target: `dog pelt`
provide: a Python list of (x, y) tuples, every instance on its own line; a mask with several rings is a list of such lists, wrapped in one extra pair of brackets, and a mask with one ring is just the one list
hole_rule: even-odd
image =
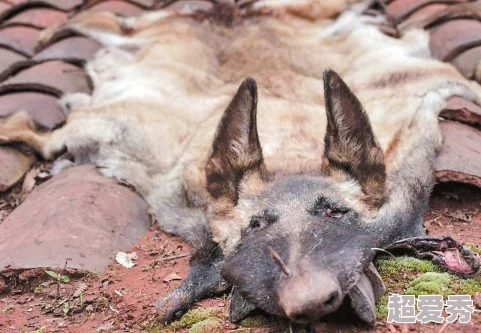
[[(378, 249), (408, 253), (467, 277), (479, 269), (479, 261), (455, 239), (427, 237), (422, 222), (434, 180), (433, 163), (442, 140), (437, 118), (448, 97), (459, 96), (480, 103), (481, 87), (463, 78), (453, 66), (430, 58), (427, 34), (421, 30), (408, 30), (398, 40), (384, 35), (358, 7), (344, 12), (337, 21), (331, 21), (332, 11), (310, 10), (308, 6), (334, 4), (336, 14), (342, 12), (349, 1), (281, 1), (253, 1), (249, 14), (225, 24), (194, 12), (161, 10), (128, 20), (104, 13), (83, 13), (57, 28), (76, 30), (106, 45), (86, 67), (95, 88), (91, 96), (76, 94), (63, 96), (62, 105), (68, 105), (68, 123), (51, 133), (40, 132), (26, 112), (18, 112), (0, 124), (0, 143), (22, 142), (32, 146), (43, 159), (52, 159), (66, 150), (75, 163), (94, 163), (102, 174), (132, 185), (148, 203), (162, 229), (185, 239), (193, 244), (190, 275), (179, 288), (158, 302), (160, 321), (167, 322), (184, 313), (195, 301), (233, 288), (230, 311), (231, 320), (239, 321), (256, 308), (298, 323), (312, 323), (335, 311), (349, 298), (353, 312), (368, 324), (375, 325), (375, 303), (383, 293), (383, 284), (371, 263)], [(50, 30), (44, 37), (56, 35)]]

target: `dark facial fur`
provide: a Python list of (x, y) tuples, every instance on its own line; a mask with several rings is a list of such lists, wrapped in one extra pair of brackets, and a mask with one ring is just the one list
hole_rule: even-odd
[(314, 321), (338, 308), (344, 297), (357, 281), (373, 257), (372, 247), (378, 242), (363, 229), (358, 214), (341, 200), (334, 186), (323, 181), (322, 177), (293, 176), (271, 185), (262, 193), (251, 198), (252, 215), (250, 227), (246, 231), (239, 248), (224, 262), (222, 274), (237, 287), (245, 298), (262, 309), (275, 315), (286, 316), (298, 322), (309, 322)]

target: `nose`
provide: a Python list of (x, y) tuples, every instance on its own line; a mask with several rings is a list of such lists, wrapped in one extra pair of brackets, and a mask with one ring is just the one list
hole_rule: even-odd
[(311, 323), (316, 321), (325, 315), (338, 309), (342, 302), (340, 287), (336, 277), (328, 271), (307, 272), (294, 272), (281, 283), (279, 293), (279, 302), (287, 317), (293, 321), (299, 323)]

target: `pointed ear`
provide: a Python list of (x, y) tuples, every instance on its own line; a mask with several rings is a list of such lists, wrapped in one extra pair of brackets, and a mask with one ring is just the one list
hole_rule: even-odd
[(206, 166), (207, 188), (210, 194), (216, 199), (223, 197), (235, 203), (238, 201), (238, 188), (242, 179), (249, 174), (258, 171), (260, 172), (263, 167), (263, 162), (262, 151), (258, 137), (256, 116), (257, 110), (257, 87), (254, 79), (248, 78), (242, 83), (233, 99), (225, 111), (217, 130), (213, 144), (212, 152)]
[(383, 152), (375, 138), (367, 115), (359, 101), (336, 72), (329, 70), (324, 73), (324, 85), (327, 120), (327, 127), (325, 139), (325, 147), (322, 166), (331, 172), (340, 172), (349, 176), (359, 183), (366, 197), (366, 203), (373, 208), (381, 206), (384, 198), (386, 176)]

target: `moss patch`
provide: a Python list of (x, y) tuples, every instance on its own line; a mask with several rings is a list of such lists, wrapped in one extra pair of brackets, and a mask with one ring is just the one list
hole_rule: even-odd
[(441, 295), (446, 296), (452, 293), (450, 287), (449, 287), (452, 279), (451, 275), (447, 273), (427, 272), (410, 282), (405, 294), (418, 296), (421, 295)]
[(403, 295), (430, 295), (435, 294), (442, 295), (446, 298), (448, 295), (461, 294), (466, 294), (473, 295), (481, 290), (481, 282), (479, 278), (464, 279), (448, 273), (442, 273), (438, 267), (434, 265), (429, 261), (421, 260), (410, 257), (404, 257), (390, 258), (384, 257), (376, 260), (376, 265), (386, 287), (386, 292), (382, 299), (377, 303), (377, 313), (378, 319), (382, 319), (386, 318), (388, 311), (387, 307), (388, 297), (390, 293), (395, 293)]
[(188, 331), (188, 333), (217, 333), (217, 332), (221, 333), (225, 332), (222, 324), (220, 320), (216, 318), (209, 318), (207, 319), (196, 323), (192, 325), (192, 326)]
[[(207, 308), (199, 308), (193, 309), (184, 314), (179, 320), (173, 322), (169, 325), (165, 326), (160, 323), (154, 321), (145, 323), (143, 327), (147, 332), (152, 333), (159, 333), (170, 332), (182, 329), (187, 328), (193, 329), (196, 324), (210, 320), (212, 321), (205, 324), (210, 324), (214, 321), (217, 321), (226, 319), (226, 316), (222, 310), (218, 308), (212, 307)], [(203, 325), (197, 326), (197, 331), (192, 331), (193, 333), (198, 332), (207, 332), (205, 331), (200, 331)]]
[(255, 316), (249, 317), (243, 320), (239, 323), (240, 326), (244, 328), (259, 328), (264, 327), (268, 324), (268, 320), (264, 317), (259, 315)]

